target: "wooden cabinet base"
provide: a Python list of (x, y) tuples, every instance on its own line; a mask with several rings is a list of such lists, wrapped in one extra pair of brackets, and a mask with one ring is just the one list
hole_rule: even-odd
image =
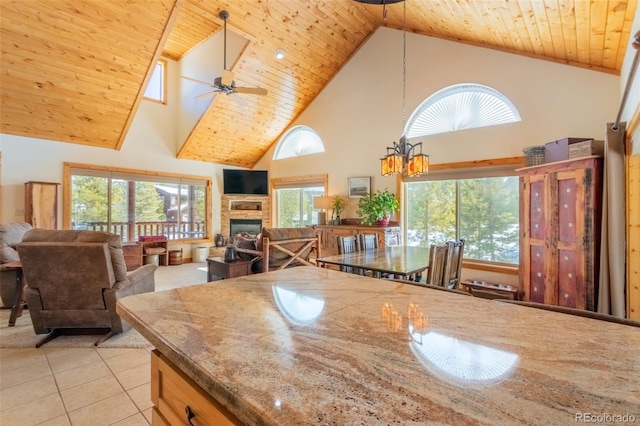
[(187, 424), (202, 425), (241, 425), (240, 421), (224, 407), (205, 392), (192, 380), (158, 351), (154, 350), (151, 355), (151, 399), (154, 405), (152, 416), (152, 425), (183, 425)]

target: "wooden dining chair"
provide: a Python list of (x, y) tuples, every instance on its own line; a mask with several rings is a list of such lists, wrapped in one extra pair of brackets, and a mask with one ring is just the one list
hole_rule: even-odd
[(430, 245), (429, 258), (429, 263), (426, 278), (426, 284), (443, 286), (443, 281), (444, 271), (449, 245)]
[(359, 248), (360, 251), (372, 249), (379, 247), (378, 234), (358, 234)]
[[(358, 249), (357, 236), (337, 236), (338, 244), (338, 253), (341, 254), (353, 253), (359, 251)], [(340, 270), (344, 272), (355, 273), (360, 274), (360, 269), (348, 266), (340, 266)]]
[(465, 240), (461, 238), (460, 240), (447, 242), (448, 249), (443, 272), (443, 278), (442, 282), (445, 287), (452, 288), (454, 289), (459, 287), (460, 281)]

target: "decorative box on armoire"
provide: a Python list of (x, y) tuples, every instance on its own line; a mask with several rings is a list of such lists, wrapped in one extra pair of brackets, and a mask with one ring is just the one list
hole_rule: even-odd
[(518, 169), (520, 177), (520, 286), (524, 293), (524, 300), (595, 311), (598, 286), (602, 191), (602, 158), (596, 155), (573, 160), (562, 161)]
[(25, 220), (35, 228), (48, 229), (58, 229), (57, 222), (57, 211), (58, 189), (59, 183), (30, 181), (25, 183)]

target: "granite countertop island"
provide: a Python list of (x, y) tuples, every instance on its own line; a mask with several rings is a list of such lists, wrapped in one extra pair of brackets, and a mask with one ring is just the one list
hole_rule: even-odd
[(207, 393), (245, 424), (294, 425), (528, 424), (533, 425), (571, 424), (587, 415), (632, 416), (640, 423), (640, 328), (579, 317), (314, 267), (299, 267), (171, 290), (125, 297), (118, 302), (118, 312), (160, 352)]

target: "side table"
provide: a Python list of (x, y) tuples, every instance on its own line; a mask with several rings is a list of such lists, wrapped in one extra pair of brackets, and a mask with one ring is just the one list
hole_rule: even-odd
[(252, 262), (248, 260), (239, 260), (232, 262), (225, 262), (223, 257), (207, 257), (207, 281), (214, 281), (214, 276), (216, 276), (225, 279), (243, 276), (251, 274), (251, 266)]
[(22, 265), (20, 261), (14, 261), (3, 264), (6, 269), (16, 269), (16, 280), (14, 292), (13, 300), (9, 322), (8, 326), (15, 326), (15, 322), (18, 317), (22, 315), (23, 304), (22, 301), (24, 294), (24, 287), (26, 283), (23, 279)]

